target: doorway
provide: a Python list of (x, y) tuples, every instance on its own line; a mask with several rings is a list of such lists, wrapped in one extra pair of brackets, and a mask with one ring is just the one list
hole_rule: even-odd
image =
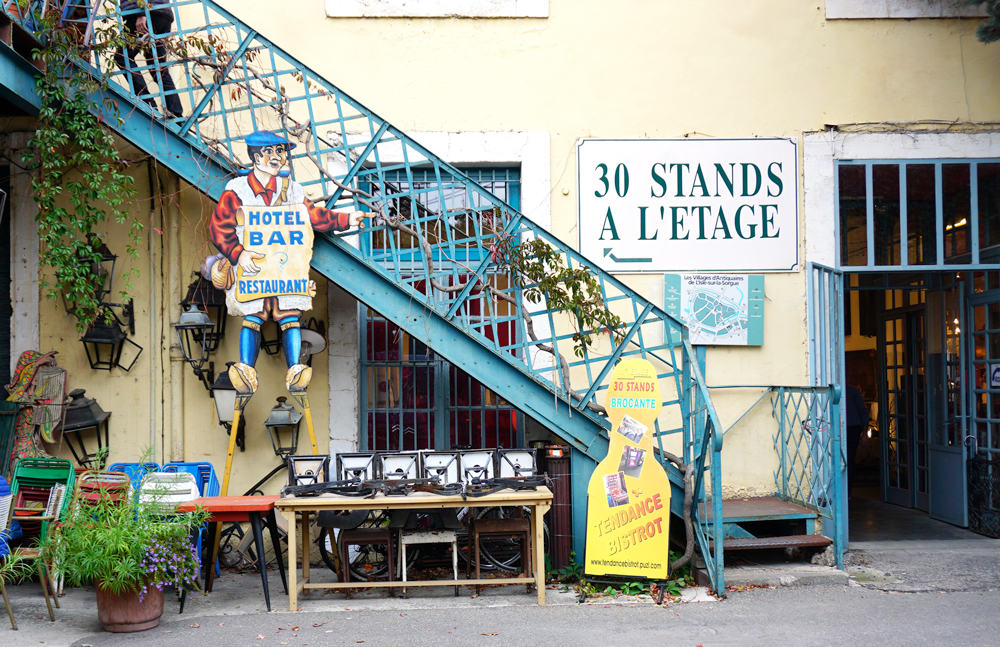
[(850, 492), (852, 506), (866, 498), (927, 513), (933, 519), (1000, 537), (1000, 271), (959, 272), (934, 271), (919, 273), (845, 273), (845, 361), (847, 382), (861, 388), (871, 417), (854, 457), (857, 475)]

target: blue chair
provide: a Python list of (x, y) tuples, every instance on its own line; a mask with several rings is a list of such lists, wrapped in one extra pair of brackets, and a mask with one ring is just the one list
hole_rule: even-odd
[(143, 463), (133, 462), (119, 462), (109, 466), (106, 471), (113, 472), (125, 472), (129, 477), (133, 491), (137, 494), (144, 476), (151, 472), (161, 471), (159, 464), (154, 462), (147, 462)]
[[(189, 473), (194, 476), (199, 488), (200, 495), (204, 497), (220, 495), (220, 483), (212, 464), (207, 462), (170, 462), (163, 465), (162, 471), (173, 473)], [(199, 531), (196, 546), (199, 555), (203, 555), (202, 549), (203, 545), (203, 537), (208, 536), (209, 530), (209, 524), (205, 523)], [(222, 576), (217, 558), (215, 565), (216, 576)]]
[(207, 462), (170, 462), (163, 465), (162, 471), (167, 472), (186, 472), (194, 475), (198, 483), (201, 496), (219, 496), (220, 490), (220, 483), (212, 464)]

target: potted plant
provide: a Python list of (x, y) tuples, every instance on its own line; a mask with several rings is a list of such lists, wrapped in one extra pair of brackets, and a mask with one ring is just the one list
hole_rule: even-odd
[(183, 514), (166, 514), (162, 504), (129, 496), (117, 497), (103, 494), (95, 500), (78, 498), (45, 546), (46, 558), (71, 586), (92, 584), (96, 587), (98, 613), (105, 630), (116, 632), (139, 631), (156, 627), (163, 610), (163, 588), (172, 585), (179, 591), (198, 590), (197, 580), (201, 562), (191, 538), (207, 518), (207, 514), (200, 510)]

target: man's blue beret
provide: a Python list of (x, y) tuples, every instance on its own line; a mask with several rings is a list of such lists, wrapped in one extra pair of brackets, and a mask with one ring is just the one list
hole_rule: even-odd
[(245, 137), (245, 144), (249, 147), (261, 147), (279, 145), (284, 145), (289, 151), (296, 146), (283, 137), (271, 131), (257, 131)]

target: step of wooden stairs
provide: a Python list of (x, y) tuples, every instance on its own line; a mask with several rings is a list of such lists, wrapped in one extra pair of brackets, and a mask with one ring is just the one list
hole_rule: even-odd
[[(807, 507), (792, 503), (773, 496), (723, 500), (722, 513), (725, 533), (723, 543), (724, 550), (731, 551), (764, 550), (787, 548), (824, 548), (832, 543), (830, 539), (816, 532), (816, 522), (818, 513)], [(754, 523), (788, 521), (789, 528), (799, 528), (801, 531), (785, 534), (760, 536), (751, 531)], [(711, 519), (713, 515), (711, 508), (702, 506), (703, 513), (707, 519)]]

